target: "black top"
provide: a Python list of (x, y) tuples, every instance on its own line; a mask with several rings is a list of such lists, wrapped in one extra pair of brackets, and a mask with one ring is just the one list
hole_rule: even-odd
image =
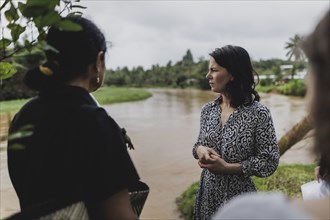
[(107, 113), (103, 108), (98, 107), (87, 91), (79, 87), (67, 86), (62, 86), (50, 91), (41, 92), (38, 97), (34, 98), (26, 104), (22, 108), (16, 115), (9, 130), (8, 155), (8, 164), (10, 177), (18, 196), (22, 210), (39, 203), (53, 199), (68, 200), (83, 200), (88, 204), (94, 204), (108, 197), (138, 181), (139, 177), (131, 160), (123, 140), (119, 126)]

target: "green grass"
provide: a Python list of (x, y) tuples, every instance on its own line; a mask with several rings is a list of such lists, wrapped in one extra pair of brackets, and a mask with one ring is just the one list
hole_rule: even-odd
[[(153, 95), (151, 93), (142, 89), (130, 88), (107, 87), (103, 87), (101, 88), (95, 92), (93, 94), (100, 103), (101, 104), (110, 104), (124, 102), (142, 100), (148, 98)], [(16, 112), (30, 99), (24, 99), (20, 100), (2, 101), (0, 103), (0, 112)]]
[(264, 178), (253, 177), (253, 180), (256, 186), (258, 191), (280, 191), (286, 195), (291, 198), (301, 198), (301, 191), (300, 186), (305, 183), (314, 180), (314, 171), (315, 165), (313, 164), (309, 165), (297, 164), (292, 165), (283, 165), (279, 166), (276, 172), (270, 177)]
[(136, 88), (131, 88), (111, 87), (103, 87), (101, 88), (95, 92), (93, 94), (100, 104), (108, 104), (124, 102), (142, 100), (151, 97), (152, 95), (151, 93), (145, 90)]
[[(256, 177), (252, 177), (258, 191), (279, 191), (283, 193), (287, 196), (291, 198), (301, 198), (301, 185), (307, 182), (314, 180), (314, 169), (316, 165), (312, 164), (308, 165), (300, 164), (295, 164), (293, 165), (280, 165), (274, 174), (269, 177), (263, 178)], [(195, 182), (178, 197), (176, 198), (176, 202), (177, 208), (184, 220), (188, 220), (192, 219), (193, 214), (193, 210), (195, 202), (195, 196), (198, 189), (198, 182)]]

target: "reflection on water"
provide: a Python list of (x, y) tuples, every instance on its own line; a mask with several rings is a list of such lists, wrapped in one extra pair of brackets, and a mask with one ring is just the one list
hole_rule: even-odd
[[(149, 197), (145, 205), (141, 218), (144, 219), (178, 219), (178, 213), (176, 213), (175, 198), (192, 183), (199, 179), (200, 169), (197, 164), (191, 153), (192, 146), (197, 138), (199, 127), (199, 119), (201, 107), (207, 102), (216, 98), (216, 94), (209, 91), (170, 89), (149, 89), (154, 94), (151, 98), (141, 101), (109, 105), (105, 107), (108, 112), (121, 126), (125, 127), (132, 139), (135, 146), (136, 150), (130, 152), (142, 180), (148, 183), (151, 189)], [(261, 102), (270, 108), (273, 118), (278, 139), (306, 114), (306, 108), (303, 99), (273, 94), (261, 94)]]

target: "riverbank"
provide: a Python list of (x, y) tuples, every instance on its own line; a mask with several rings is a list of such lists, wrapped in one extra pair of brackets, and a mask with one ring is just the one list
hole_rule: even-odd
[[(114, 87), (101, 87), (96, 91), (92, 93), (98, 101), (102, 105), (118, 103), (136, 101), (143, 100), (148, 98), (152, 96), (152, 94), (146, 90), (144, 89), (136, 88)], [(0, 102), (0, 114), (4, 114), (17, 112), (29, 99), (17, 99), (19, 100), (1, 101)]]

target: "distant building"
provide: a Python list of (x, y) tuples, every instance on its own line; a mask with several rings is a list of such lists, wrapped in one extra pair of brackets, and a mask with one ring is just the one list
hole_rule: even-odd
[[(289, 64), (287, 65), (281, 65), (280, 67), (281, 71), (281, 75), (282, 74), (284, 79), (286, 79), (287, 77), (287, 79), (291, 78), (291, 71), (293, 67), (293, 65)], [(304, 79), (307, 73), (307, 69), (304, 69), (300, 70), (296, 70), (298, 71), (294, 74), (293, 79)]]
[(294, 76), (294, 79), (305, 79), (307, 72), (308, 72), (307, 69), (303, 69), (303, 70), (296, 72)]
[(293, 67), (293, 65), (289, 64), (287, 65), (280, 65), (280, 68), (282, 72), (285, 71), (290, 71)]

